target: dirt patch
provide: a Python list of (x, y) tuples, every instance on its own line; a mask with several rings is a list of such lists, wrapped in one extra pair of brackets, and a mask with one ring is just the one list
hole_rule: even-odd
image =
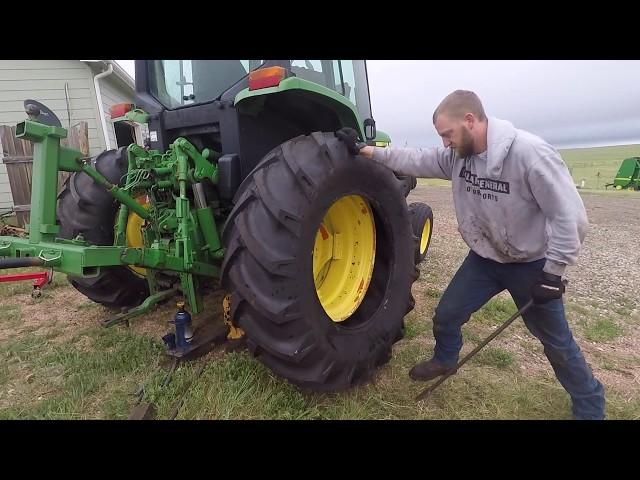
[[(0, 322), (0, 342), (30, 332), (35, 332), (39, 335), (50, 335), (55, 333), (51, 340), (57, 343), (70, 340), (79, 331), (85, 328), (99, 326), (102, 321), (116, 314), (117, 312), (95, 303), (70, 286), (62, 286), (52, 289), (45, 288), (41, 299), (33, 299), (29, 293), (16, 294), (0, 299), (0, 307), (14, 307), (20, 318), (18, 326), (10, 327), (8, 322)], [(147, 314), (131, 319), (129, 325), (133, 332), (159, 338), (172, 328), (168, 322), (175, 316), (177, 296), (163, 303)], [(223, 293), (219, 291), (210, 291), (203, 298), (204, 312), (193, 317), (195, 327), (213, 317), (221, 319)], [(109, 328), (127, 328), (124, 324)]]
[(81, 328), (94, 324), (104, 317), (106, 309), (89, 301), (85, 296), (69, 286), (64, 286), (51, 289), (45, 287), (42, 298), (34, 299), (27, 293), (14, 295), (0, 299), (0, 306), (14, 306), (18, 309), (21, 321), (17, 328), (8, 328), (0, 323), (0, 341), (5, 340), (9, 337), (35, 331), (45, 336), (55, 330), (61, 333), (55, 337), (59, 341), (66, 340)]

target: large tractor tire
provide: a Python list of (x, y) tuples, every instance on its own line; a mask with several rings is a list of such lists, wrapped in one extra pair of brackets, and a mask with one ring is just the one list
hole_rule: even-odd
[(426, 204), (420, 202), (410, 203), (409, 207), (412, 229), (415, 236), (415, 263), (419, 265), (425, 258), (430, 245), (433, 227), (433, 216), (432, 209)]
[[(84, 172), (76, 172), (69, 177), (58, 197), (57, 215), (60, 225), (59, 238), (74, 239), (78, 234), (82, 234), (88, 243), (95, 245), (113, 245), (114, 237), (114, 227), (119, 204), (103, 187), (97, 184)], [(107, 307), (116, 309), (138, 305), (149, 295), (148, 284), (144, 277), (135, 273), (127, 266), (102, 267), (100, 274), (93, 278), (85, 278), (68, 276), (70, 283), (79, 291), (90, 299)], [(121, 185), (121, 180), (127, 169), (126, 147), (116, 150), (109, 150), (100, 154), (92, 160), (93, 166), (112, 183)], [(135, 221), (136, 214), (131, 214), (130, 221)]]
[(231, 295), (231, 313), (234, 323), (245, 331), (249, 350), (272, 371), (299, 386), (317, 391), (338, 391), (369, 379), (376, 367), (390, 360), (392, 345), (403, 336), (405, 315), (415, 306), (410, 287), (418, 276), (413, 257), (413, 235), (401, 183), (390, 169), (363, 157), (352, 157), (332, 133), (314, 133), (290, 140), (270, 152), (243, 182), (235, 198), (235, 205), (223, 229), (223, 242), (227, 251), (222, 267), (222, 285)]

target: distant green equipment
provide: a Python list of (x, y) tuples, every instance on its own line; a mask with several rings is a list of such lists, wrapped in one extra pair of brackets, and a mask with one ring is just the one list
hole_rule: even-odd
[(640, 157), (631, 157), (624, 160), (623, 161), (614, 179), (613, 183), (607, 184), (606, 183), (605, 188), (612, 186), (618, 190), (624, 189), (635, 190), (640, 190)]

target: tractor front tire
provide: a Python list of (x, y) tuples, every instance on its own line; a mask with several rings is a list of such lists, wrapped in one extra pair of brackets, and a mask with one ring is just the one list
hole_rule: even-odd
[[(114, 226), (119, 204), (105, 188), (94, 182), (85, 172), (76, 172), (69, 176), (58, 198), (57, 214), (60, 227), (59, 238), (72, 239), (81, 233), (87, 242), (93, 245), (113, 245), (114, 237)], [(114, 309), (126, 308), (139, 305), (149, 294), (147, 281), (125, 266), (101, 267), (99, 276), (91, 278), (67, 276), (72, 286), (93, 301)], [(112, 183), (118, 185), (127, 171), (127, 161), (126, 146), (116, 150), (104, 151), (92, 160), (93, 166)]]
[[(333, 133), (316, 133), (287, 141), (267, 154), (241, 185), (235, 199), (235, 205), (225, 224), (222, 236), (226, 252), (222, 267), (222, 285), (231, 295), (231, 315), (235, 324), (245, 331), (249, 350), (272, 371), (301, 387), (316, 391), (338, 391), (370, 379), (376, 367), (389, 361), (393, 344), (403, 337), (405, 315), (415, 306), (410, 287), (419, 275), (414, 263), (413, 236), (402, 182), (387, 167), (360, 156), (352, 157)], [(323, 252), (326, 271), (316, 272), (319, 252)], [(331, 235), (335, 244), (328, 250), (323, 250), (322, 243)], [(347, 259), (346, 273), (341, 275), (337, 265), (344, 265)], [(331, 295), (347, 299), (330, 302)], [(357, 255), (372, 250), (371, 257)]]
[(415, 237), (415, 261), (416, 265), (422, 262), (426, 256), (430, 245), (433, 227), (433, 215), (431, 207), (424, 203), (416, 202), (409, 205), (409, 209), (412, 229)]
[(409, 176), (399, 175), (396, 174), (396, 176), (400, 181), (400, 187), (403, 192), (404, 197), (407, 197), (410, 193), (417, 185), (417, 178), (413, 176)]

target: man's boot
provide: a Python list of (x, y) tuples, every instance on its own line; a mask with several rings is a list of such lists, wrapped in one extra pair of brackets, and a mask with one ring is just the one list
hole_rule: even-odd
[(419, 363), (412, 368), (409, 373), (410, 378), (417, 381), (427, 381), (448, 373), (455, 371), (455, 367), (450, 367), (430, 359), (430, 360)]

